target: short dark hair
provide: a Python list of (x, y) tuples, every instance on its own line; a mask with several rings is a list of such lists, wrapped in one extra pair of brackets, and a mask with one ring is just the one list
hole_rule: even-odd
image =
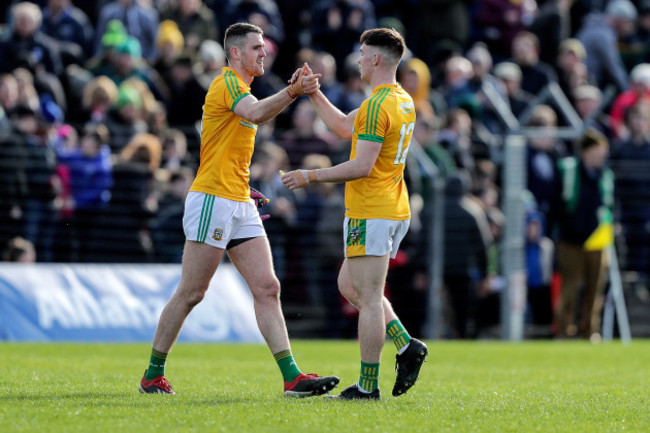
[(360, 38), (360, 43), (385, 49), (393, 58), (394, 63), (398, 64), (404, 54), (406, 47), (404, 39), (398, 31), (392, 28), (377, 28), (364, 31)]
[(226, 30), (224, 38), (224, 49), (227, 59), (230, 60), (230, 49), (234, 46), (242, 47), (240, 45), (244, 40), (248, 33), (255, 33), (263, 35), (263, 30), (259, 27), (249, 23), (236, 23), (229, 26)]

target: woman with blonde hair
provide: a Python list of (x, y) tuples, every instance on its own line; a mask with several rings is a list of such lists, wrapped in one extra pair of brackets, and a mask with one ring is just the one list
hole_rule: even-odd
[(90, 121), (94, 123), (101, 123), (106, 119), (106, 115), (110, 109), (116, 102), (118, 98), (118, 88), (114, 82), (109, 78), (105, 76), (98, 76), (88, 83), (84, 88), (82, 95), (82, 103), (83, 109)]

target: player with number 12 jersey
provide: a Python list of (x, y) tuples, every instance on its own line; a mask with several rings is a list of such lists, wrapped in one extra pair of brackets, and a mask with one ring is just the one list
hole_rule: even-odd
[(405, 220), (410, 218), (410, 209), (407, 188), (403, 177), (408, 148), (416, 117), (412, 97), (398, 84), (377, 86), (371, 97), (363, 102), (355, 118), (350, 159), (356, 158), (356, 144), (359, 139), (383, 143), (375, 164), (369, 176), (347, 182), (345, 194), (346, 217), (356, 219), (380, 219)]

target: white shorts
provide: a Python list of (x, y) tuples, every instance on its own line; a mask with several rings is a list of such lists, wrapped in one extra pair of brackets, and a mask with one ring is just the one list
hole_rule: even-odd
[(186, 199), (183, 221), (184, 232), (187, 240), (202, 242), (218, 248), (226, 249), (231, 240), (259, 237), (265, 237), (266, 235), (258, 210), (252, 201), (246, 202), (235, 201), (199, 192), (190, 191)]
[(408, 231), (411, 219), (403, 220), (373, 219), (362, 220), (345, 217), (343, 230), (344, 232), (344, 249), (345, 257), (372, 256), (383, 256), (390, 252), (390, 257), (395, 258), (401, 242)]

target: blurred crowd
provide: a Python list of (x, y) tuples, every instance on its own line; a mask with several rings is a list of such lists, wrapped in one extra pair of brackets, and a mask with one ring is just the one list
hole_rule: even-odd
[[(184, 200), (199, 160), (202, 106), (208, 86), (225, 64), (222, 35), (229, 24), (246, 20), (264, 29), (266, 73), (252, 82), (252, 93), (260, 99), (281, 90), (296, 67), (306, 61), (321, 77), (321, 90), (344, 113), (356, 109), (369, 94), (357, 71), (358, 39), (365, 28), (392, 27), (404, 34), (409, 50), (398, 71), (399, 82), (414, 98), (418, 117), (411, 145), (424, 151), (409, 153), (407, 172), (413, 212), (411, 230), (391, 268), (387, 290), (406, 326), (417, 334), (425, 319), (433, 189), (424, 158), (434, 163), (437, 178), (444, 179), (444, 278), (449, 337), (472, 338), (483, 336), (499, 321), (499, 292), (504, 284), (498, 252), (505, 222), (501, 200), (504, 136), (523, 127), (535, 131), (526, 142), (528, 205), (525, 225), (528, 298), (527, 321), (563, 336), (590, 336), (597, 328), (605, 262), (588, 269), (586, 283), (595, 287), (576, 298), (556, 293), (560, 278), (580, 284), (581, 277), (564, 273), (558, 259), (594, 261), (569, 248), (587, 240), (583, 221), (599, 224), (603, 207), (612, 209), (624, 256), (623, 264), (643, 282), (650, 268), (650, 178), (646, 167), (650, 157), (650, 0), (401, 0), (158, 0), (44, 0), (10, 3), (0, 10), (0, 242), (6, 261), (133, 263), (179, 263), (183, 245), (182, 217)], [(328, 336), (355, 336), (354, 308), (339, 299), (335, 277), (342, 258), (343, 185), (315, 184), (294, 193), (283, 187), (277, 170), (326, 167), (347, 160), (350, 144), (327, 131), (305, 96), (272, 121), (259, 126), (250, 184), (272, 200), (262, 211), (273, 215), (265, 223), (285, 301), (329, 306)], [(585, 180), (575, 188), (587, 191), (577, 206), (562, 191), (576, 174), (560, 163), (572, 157), (583, 165)], [(609, 165), (615, 174), (615, 206), (604, 191)]]

